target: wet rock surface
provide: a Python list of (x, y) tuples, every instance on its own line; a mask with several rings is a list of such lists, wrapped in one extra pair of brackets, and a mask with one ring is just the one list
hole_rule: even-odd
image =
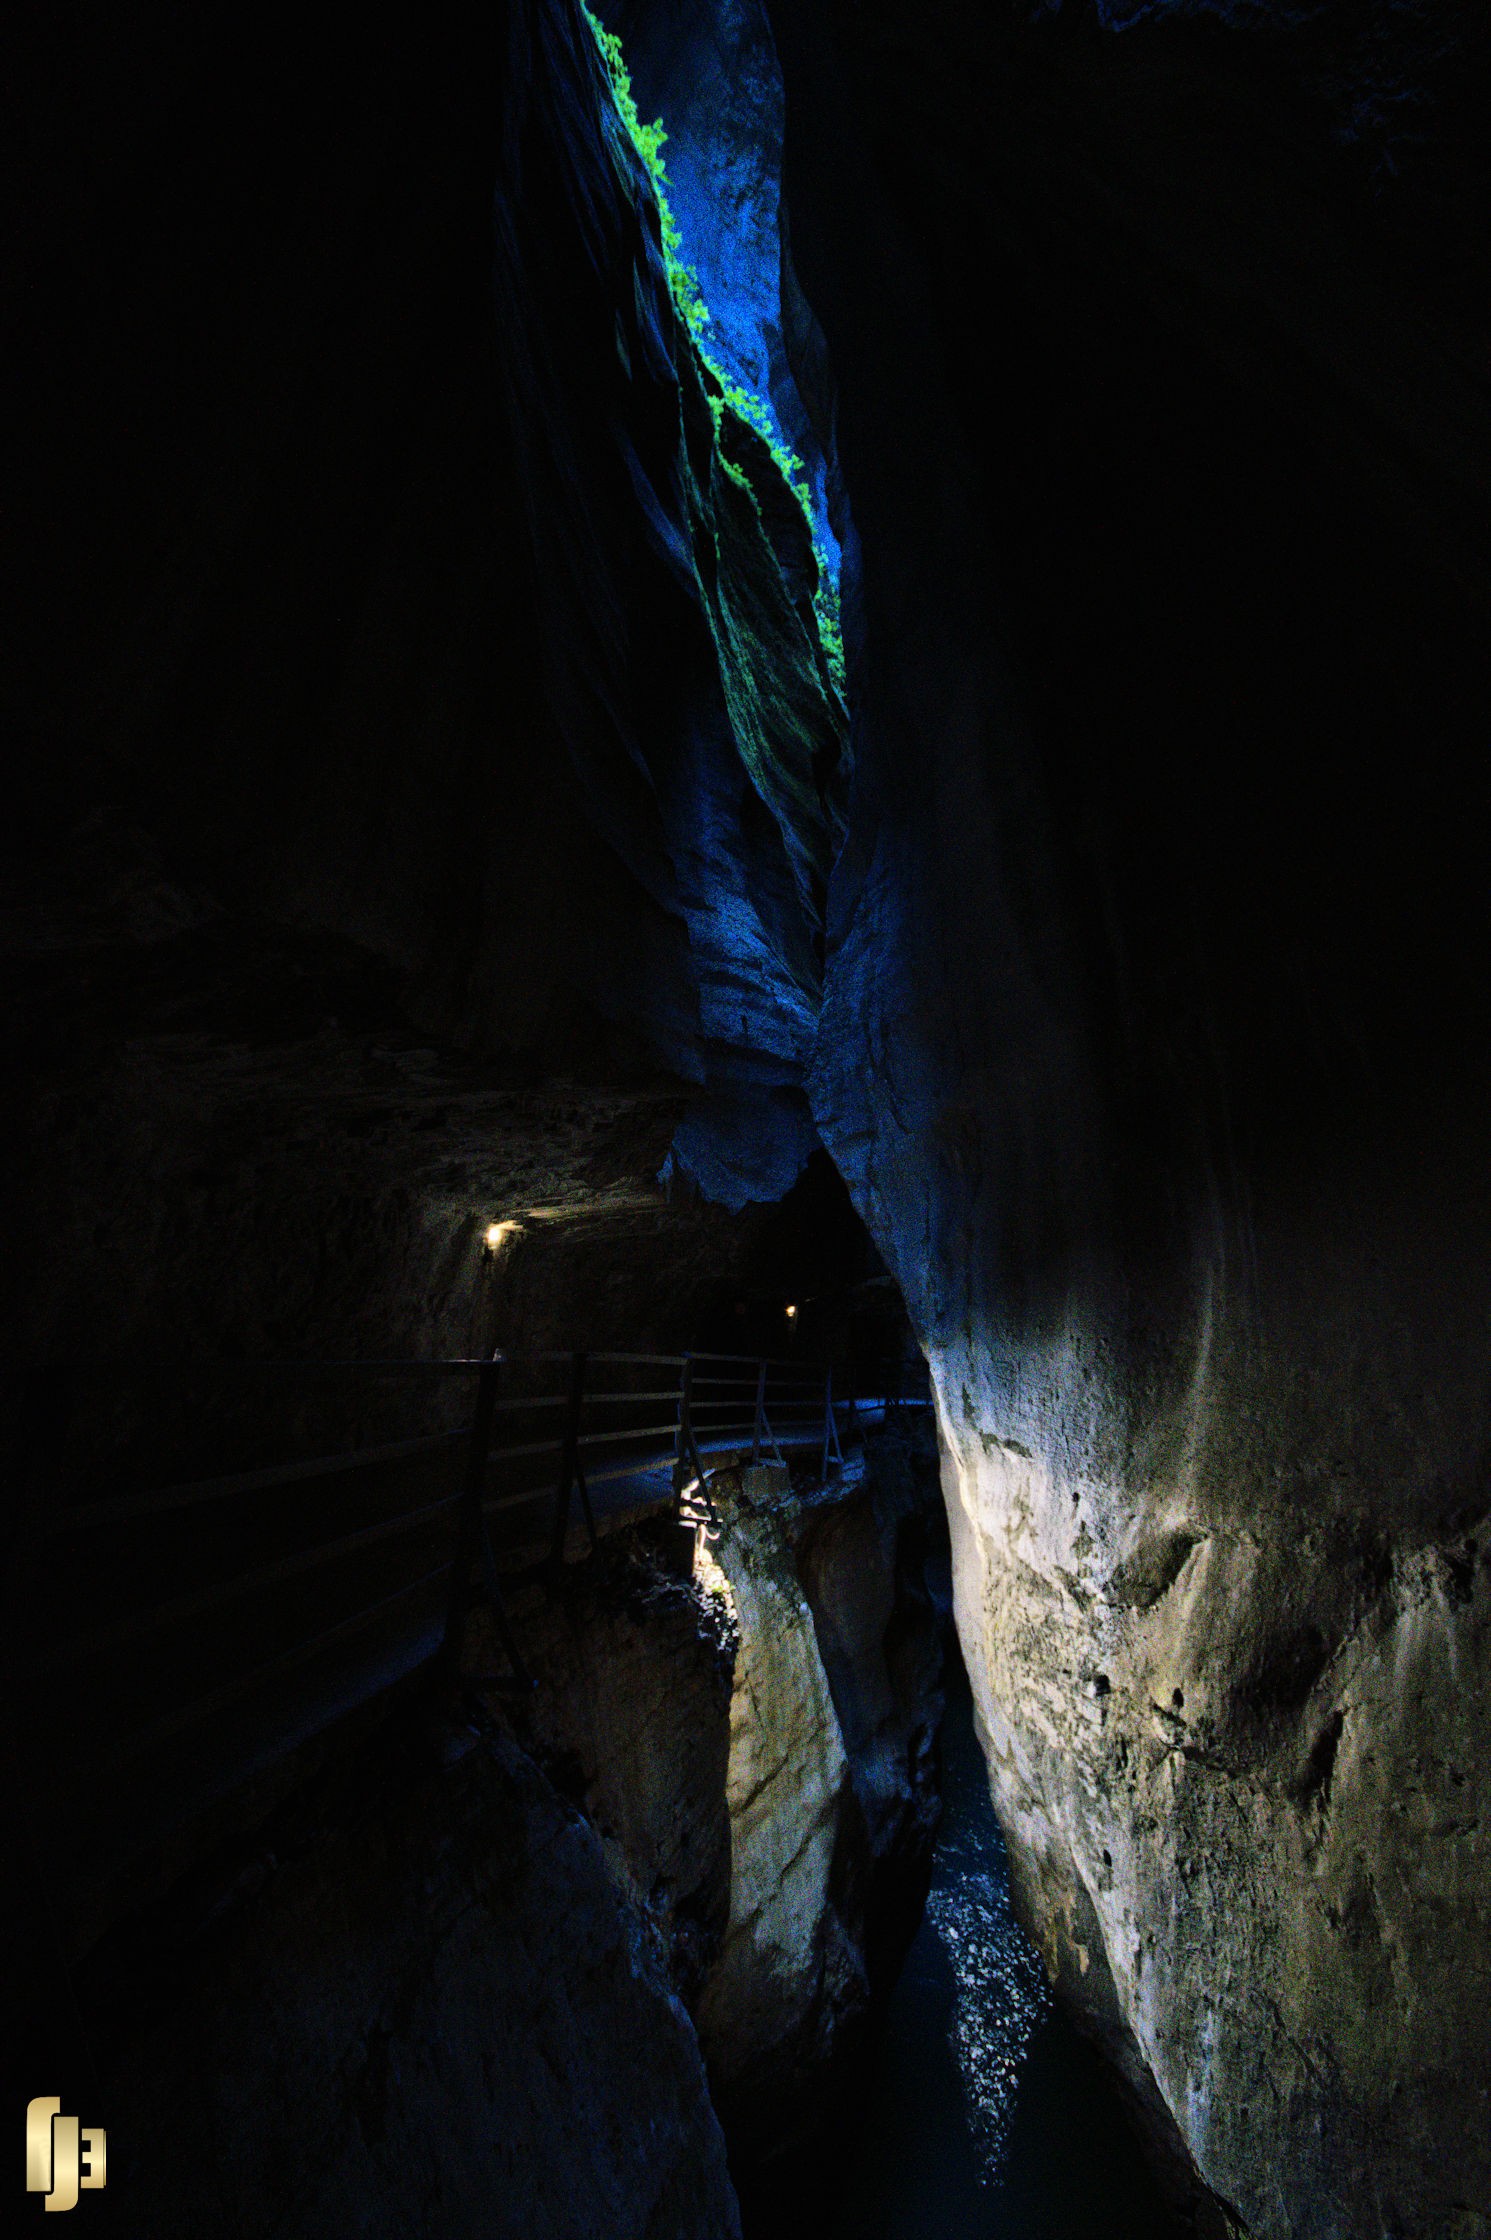
[(1038, 1956), (1013, 1916), (1006, 1862), (963, 1675), (952, 1668), (941, 1738), (942, 1804), (927, 1907), (854, 2083), (827, 2129), (793, 2160), (740, 2182), (746, 2239), (920, 2240), (1155, 2240), (1190, 2228), (1174, 2222), (1104, 2062), (1051, 1999)]

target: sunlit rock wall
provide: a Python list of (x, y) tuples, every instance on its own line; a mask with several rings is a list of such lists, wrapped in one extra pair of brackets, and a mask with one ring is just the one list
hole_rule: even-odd
[(640, 113), (664, 121), (669, 202), (679, 229), (681, 257), (697, 276), (709, 314), (703, 345), (720, 369), (763, 403), (788, 449), (800, 459), (803, 481), (812, 493), (817, 538), (836, 566), (845, 509), (833, 458), (831, 413), (803, 361), (793, 323), (812, 319), (795, 288), (781, 184), (784, 106), (781, 76), (763, 0), (605, 0), (599, 13), (622, 40)]
[(1488, 1206), (1479, 1123), (1488, 1087), (1478, 997), (1490, 959), (1480, 857), (1487, 716), (1484, 383), (1464, 345), (1479, 249), (1451, 223), (1413, 248), (1436, 199), (1368, 200), (1303, 79), (1209, 23), (1147, 24), (1115, 40), (1087, 14), (1045, 20), (948, 1), (911, 24), (897, 8), (773, 8), (787, 86), (787, 188), (797, 265), (834, 354), (841, 452), (859, 529), (851, 830), (830, 890), (829, 965), (813, 1082), (818, 1122), (904, 1292), (932, 1364), (954, 1547), (957, 1617), (1021, 1902), (1062, 1989), (1127, 2071), (1155, 2129), (1257, 2240), (1484, 2232), (1491, 2210), (1487, 2046)]

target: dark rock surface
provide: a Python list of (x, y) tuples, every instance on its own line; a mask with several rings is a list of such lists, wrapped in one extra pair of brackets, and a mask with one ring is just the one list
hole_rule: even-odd
[(594, 39), (576, 8), (516, 5), (498, 218), (499, 327), (535, 553), (542, 643), (561, 732), (591, 816), (682, 946), (689, 1000), (667, 1018), (660, 967), (618, 983), (609, 1008), (630, 1023), (641, 1005), (655, 1044), (701, 1092), (678, 1140), (686, 1165), (721, 1203), (780, 1197), (815, 1146), (802, 1085), (816, 1017), (825, 879), (842, 827), (844, 721), (812, 616), (816, 568), (806, 524), (760, 437), (726, 405), (695, 350), (670, 294), (650, 181), (615, 113)]
[[(577, 5), (458, 10), (434, 43), (410, 9), (365, 22), (336, 7), (297, 30), (272, 8), (245, 31), (225, 90), (215, 36), (140, 21), (138, 55), (106, 28), (28, 26), (29, 56), (55, 115), (12, 246), (33, 437), (17, 477), (8, 559), (19, 652), (5, 683), (16, 792), (6, 824), (8, 1357), (461, 1352), (483, 1334), (481, 1230), (493, 1218), (618, 1220), (616, 1258), (659, 1225), (655, 1174), (690, 1103), (694, 1158), (733, 1206), (780, 1196), (816, 1143), (804, 1095), (845, 724), (812, 623), (809, 534), (757, 437), (711, 396), (668, 295), (650, 194)], [(143, 125), (127, 89), (151, 59)]]
[[(558, 1789), (581, 1810), (601, 1838), (618, 1879), (650, 1918), (667, 1953), (674, 1987), (692, 2008), (721, 1947), (729, 1912), (731, 1836), (726, 1790), (734, 1642), (720, 1610), (675, 1564), (677, 1528), (667, 1522), (629, 1529), (604, 1540), (597, 1556), (512, 1598), (512, 1617), (535, 1688), (531, 1695), (497, 1694), (486, 1699)], [(503, 1670), (500, 1646), (478, 1612), (468, 1662), (474, 1669)]]
[[(440, 1355), (535, 1343), (676, 1347), (731, 1298), (750, 1228), (657, 1176), (691, 1106), (696, 1167), (727, 1143), (732, 1205), (781, 1194), (816, 1143), (804, 1094), (844, 724), (813, 621), (809, 534), (759, 441), (711, 393), (670, 305), (651, 201), (578, 6), (556, 3), (449, 13), (267, 10), (231, 32), (164, 7), (23, 22), (22, 57), (37, 89), (17, 150), (30, 168), (6, 266), (19, 302), (27, 448), (14, 479), (6, 569), (17, 618), (4, 702), (15, 776), (5, 843), (7, 1372), (8, 1502), (74, 1500), (437, 1428), (459, 1419), (369, 1387), (240, 1383), (202, 1364)], [(351, 2229), (730, 2233), (735, 2215), (695, 2042), (667, 1971), (698, 1969), (722, 1901), (721, 1796), (686, 1750), (681, 1800), (620, 1782), (591, 1800), (610, 1850), (520, 1761), (479, 1751), (439, 1779), (376, 1762), (291, 1857), (253, 1863), (220, 1938), (189, 1937), (148, 2046), (149, 1990), (128, 1953), (115, 1970), (115, 2201), (156, 2231)], [(69, 1956), (147, 1934), (119, 1909), (163, 1888), (193, 1846), (188, 1830), (120, 1896), (67, 1908)], [(628, 1867), (648, 1846), (680, 1894), (669, 1922)], [(34, 1572), (10, 1569), (6, 1626), (33, 1600)], [(42, 1859), (54, 1826), (47, 1794), (27, 1800)], [(724, 1709), (680, 1744), (725, 1748)], [(496, 1263), (481, 1248), (490, 1221), (519, 1224)], [(183, 2174), (181, 2122), (215, 2147)], [(125, 1719), (149, 1649), (119, 1666)], [(234, 1842), (250, 1840), (255, 1801), (233, 1800)], [(120, 1590), (151, 1600), (126, 1561)]]
[[(655, 1190), (665, 1146), (731, 1207), (785, 1189), (822, 1133), (905, 1294), (934, 1368), (963, 1639), (1018, 1888), (1059, 1985), (1127, 2073), (1169, 2145), (1259, 2240), (1484, 2234), (1487, 2227), (1487, 1295), (1485, 745), (1491, 708), (1484, 23), (1468, 7), (1064, 7), (789, 0), (770, 9), (786, 86), (784, 351), (855, 522), (846, 544), (853, 755), (811, 623), (808, 539), (755, 437), (718, 404), (672, 313), (645, 183), (572, 0), (448, 13), (262, 10), (233, 33), (165, 7), (24, 17), (26, 187), (7, 252), (31, 414), (11, 511), (5, 1176), (12, 1385), (30, 1429), (53, 1421), (32, 1365), (61, 1357), (458, 1351), (496, 1334), (478, 1237), (491, 1218), (589, 1222), (569, 1270), (627, 1272), (559, 1342), (694, 1309), (729, 1250), (724, 1220)], [(836, 1659), (880, 1625), (838, 1576), (885, 1542), (860, 1521), (815, 1526), (800, 1548), (826, 1609), (812, 1689), (824, 1797), (897, 1843), (916, 1820), (872, 1770), (907, 1738), (894, 1692), (834, 1682)], [(188, 1452), (138, 1389), (82, 1408), (74, 1475)], [(666, 1816), (641, 1811), (628, 1841), (683, 1886)], [(202, 1436), (238, 1453), (268, 1431), (225, 1402)], [(511, 1283), (546, 1332), (563, 1323), (555, 1283)]]
[(701, 2038), (737, 2168), (748, 2168), (788, 2152), (812, 2134), (852, 2077), (876, 1999), (892, 1980), (924, 1898), (937, 1813), (936, 1740), (942, 1712), (940, 1620), (927, 1591), (929, 1479), (883, 1451), (836, 1483), (799, 1500), (761, 1471), (718, 1482), (722, 1527), (702, 1569), (728, 1598), (737, 1635), (727, 1788), (731, 1830), (731, 1890), (726, 1940), (698, 2007)]
[[(695, 2236), (710, 2240), (739, 2231), (734, 2197), (693, 2031), (669, 1984), (664, 1949), (610, 1873), (599, 1838), (508, 1740), (458, 1727), (395, 1731), (283, 1814), (229, 1907), (188, 1942), (164, 1915), (150, 1989), (122, 1978), (133, 2027), (104, 2076), (113, 2114), (113, 2196), (140, 2234), (443, 2234)], [(153, 2029), (139, 2033), (140, 2003), (156, 2006)]]
[[(886, 1989), (918, 1919), (937, 1816), (937, 1734), (941, 1716), (942, 1620), (927, 1591), (927, 1561), (941, 1531), (930, 1459), (891, 1436), (839, 1483), (801, 1497), (774, 1466), (714, 1478), (721, 1528), (684, 1579), (673, 1569), (668, 1525), (643, 1526), (606, 1540), (598, 1556), (518, 1595), (511, 1611), (534, 1694), (489, 1696), (488, 1705), (600, 1833), (616, 1873), (670, 1955), (673, 1983), (696, 2018), (714, 2094), (736, 2163), (751, 2167), (808, 2137), (843, 2084), (876, 1995)], [(468, 1663), (500, 1670), (500, 1651), (488, 1628), (477, 1626)]]
[(787, 1511), (784, 1518), (842, 1735), (859, 1824), (840, 1852), (845, 1889), (840, 1902), (857, 1925), (873, 1993), (887, 1988), (920, 1915), (939, 1807), (937, 1741), (942, 1711), (943, 1613), (936, 1595), (936, 1578), (946, 1557), (945, 1527), (935, 1495), (930, 1429), (919, 1418), (913, 1427), (894, 1427), (869, 1440), (861, 1470)]
[[(871, 1976), (908, 1932), (907, 1886), (925, 1878), (934, 1822), (940, 1647), (921, 1587), (916, 1488), (903, 1473), (899, 1488), (847, 1487), (801, 1515), (781, 1484), (763, 1508), (724, 1488), (723, 1576), (679, 1577), (666, 1526), (633, 1527), (512, 1604), (533, 1693), (471, 1687), (482, 1708), (472, 1725), (436, 1689), (407, 1688), (402, 1709), (364, 1714), (362, 1739), (345, 1739), (188, 1873), (74, 1959), (86, 2029), (113, 2127), (115, 2199), (132, 2233), (365, 2231), (722, 2236), (739, 2229), (716, 2103), (746, 2164), (793, 2142), (824, 2104), (863, 2023)], [(474, 1621), (466, 1659), (475, 1676), (500, 1655), (490, 1625)], [(810, 1610), (792, 1559), (799, 1532), (812, 1544)], [(170, 2142), (185, 2135), (215, 2141), (212, 2155), (183, 2158)]]
[[(813, 1081), (818, 1121), (905, 1293), (936, 1377), (962, 1637), (1018, 1888), (1054, 1974), (1214, 2190), (1258, 2236), (1482, 2232), (1491, 2213), (1486, 2054), (1487, 1199), (1479, 1121), (1488, 1088), (1479, 996), (1491, 955), (1480, 853), (1490, 686), (1482, 180), (1451, 103), (1412, 193), (1374, 200), (1284, 45), (1197, 20), (1153, 21), (1113, 39), (1083, 10), (1041, 20), (951, 0), (932, 9), (774, 7), (787, 87), (787, 187), (797, 268), (828, 338), (840, 394), (839, 445), (860, 534), (851, 835), (831, 883), (829, 971)], [(1458, 215), (1433, 191), (1470, 162)]]

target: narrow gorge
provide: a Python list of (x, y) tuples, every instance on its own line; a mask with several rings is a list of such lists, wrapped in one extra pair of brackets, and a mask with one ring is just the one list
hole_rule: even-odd
[(5, 1398), (11, 2056), (29, 2138), (25, 2210), (144, 2240), (477, 2240), (1491, 2240), (1491, 1224), (1487, 744), (1491, 728), (1491, 30), (1467, 0), (514, 0), (206, 15), (152, 1), (22, 15), (8, 285), (20, 388), (7, 523)]

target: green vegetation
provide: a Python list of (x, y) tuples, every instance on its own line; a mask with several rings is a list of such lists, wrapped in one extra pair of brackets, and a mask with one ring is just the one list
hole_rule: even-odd
[(659, 214), (665, 266), (674, 302), (697, 345), (710, 318), (695, 273), (682, 261), (680, 233), (668, 199), (666, 170), (661, 151), (668, 135), (661, 119), (646, 125), (639, 115), (619, 36), (608, 31), (587, 4), (582, 8), (606, 65), (616, 107), (650, 179)]
[[(814, 602), (819, 634), (834, 682), (841, 694), (846, 684), (837, 581), (818, 535), (804, 461), (781, 443), (765, 400), (730, 377), (712, 356), (703, 338), (711, 318), (695, 272), (682, 260), (680, 232), (670, 204), (666, 169), (662, 152), (668, 134), (661, 119), (645, 124), (638, 111), (619, 36), (609, 32), (583, 0), (584, 13), (605, 64), (618, 114), (648, 175), (658, 211), (664, 264), (673, 301), (698, 355), (719, 392), (710, 396), (717, 436), (727, 407), (760, 436), (804, 513), (817, 563), (817, 586)], [(726, 472), (748, 492), (748, 479), (725, 460)]]

